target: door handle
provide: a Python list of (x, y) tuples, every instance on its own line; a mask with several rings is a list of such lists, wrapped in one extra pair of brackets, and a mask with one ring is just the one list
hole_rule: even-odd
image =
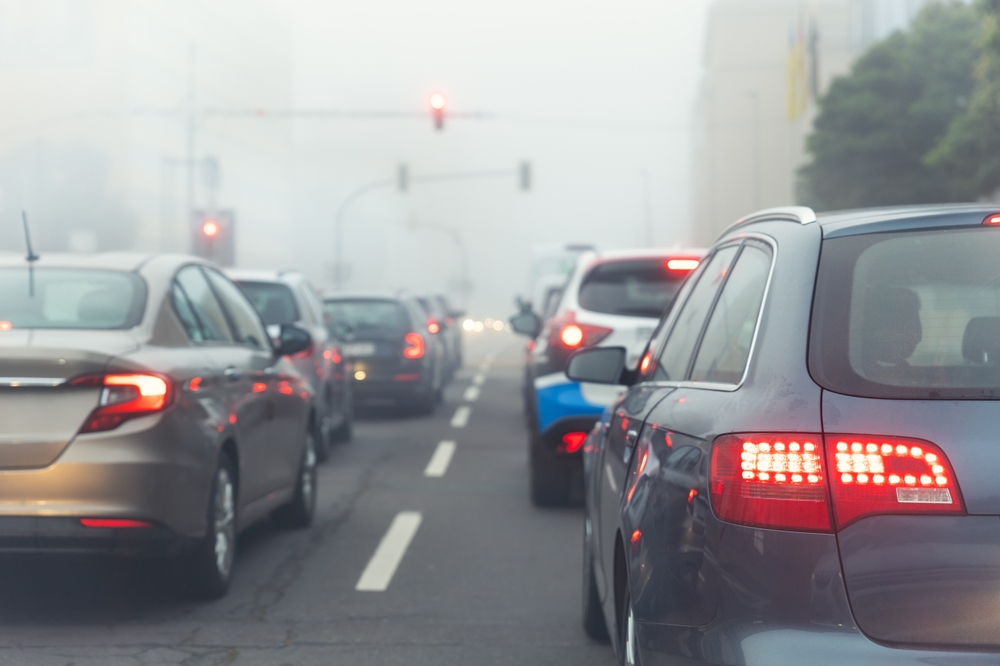
[(626, 432), (625, 441), (625, 445), (623, 455), (623, 462), (627, 464), (629, 462), (633, 448), (638, 438), (638, 431), (634, 430), (630, 430)]
[(237, 367), (231, 366), (226, 368), (223, 372), (225, 378), (231, 381), (238, 381), (242, 376), (241, 372)]

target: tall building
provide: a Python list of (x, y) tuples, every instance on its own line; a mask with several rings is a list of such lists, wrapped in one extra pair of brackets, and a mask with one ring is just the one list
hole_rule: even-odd
[(277, 0), (0, 0), (0, 86), (5, 91), (0, 120), (0, 249), (21, 250), (20, 210), (27, 210), (40, 249), (82, 251), (121, 249), (189, 251), (190, 247), (189, 209), (217, 207), (234, 210), (238, 226), (236, 255), (243, 264), (284, 259), (279, 231), (290, 222), (291, 123), (245, 112), (260, 109), (285, 109), (290, 105), (292, 80), (287, 8)]
[(917, 12), (931, 0), (718, 0), (709, 8), (704, 51), (704, 74), (695, 114), (693, 209), (696, 241), (710, 244), (722, 230), (741, 216), (758, 209), (795, 203), (796, 172), (807, 159), (805, 144), (816, 115), (816, 100), (827, 90), (833, 78), (847, 73), (855, 59), (875, 42), (908, 25)]

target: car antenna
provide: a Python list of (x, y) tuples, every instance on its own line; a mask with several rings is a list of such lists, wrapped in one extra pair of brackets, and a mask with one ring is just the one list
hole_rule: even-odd
[(31, 243), (30, 236), (29, 226), (27, 218), (26, 211), (22, 210), (22, 219), (25, 236), (27, 251), (26, 259), (29, 263), (29, 297), (34, 298), (33, 268), (33, 262), (37, 261), (40, 257), (34, 253)]

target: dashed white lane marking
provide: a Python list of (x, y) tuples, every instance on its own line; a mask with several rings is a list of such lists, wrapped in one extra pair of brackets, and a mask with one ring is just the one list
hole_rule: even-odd
[(473, 402), (477, 400), (480, 394), (480, 390), (479, 386), (471, 385), (465, 391), (463, 395), (463, 399), (467, 402)]
[(397, 514), (372, 556), (356, 585), (357, 591), (386, 591), (408, 547), (416, 533), (422, 520), (422, 516), (420, 512), (405, 511)]
[(474, 385), (479, 386), (483, 385), (486, 379), (485, 373), (481, 372), (473, 376), (472, 382)]
[(424, 475), (428, 477), (443, 477), (446, 472), (456, 448), (456, 443), (453, 441), (440, 441), (424, 471)]
[(471, 407), (464, 405), (457, 408), (450, 422), (450, 425), (455, 428), (464, 428), (467, 424), (471, 414)]

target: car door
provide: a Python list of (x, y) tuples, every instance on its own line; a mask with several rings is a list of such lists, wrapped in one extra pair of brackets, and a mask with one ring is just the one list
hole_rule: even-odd
[(679, 295), (677, 303), (664, 326), (669, 332), (660, 351), (644, 375), (650, 380), (634, 386), (619, 404), (611, 418), (605, 446), (601, 459), (600, 482), (598, 498), (600, 517), (600, 560), (604, 579), (611, 589), (614, 573), (615, 535), (620, 527), (623, 495), (635, 446), (638, 441), (643, 424), (652, 409), (674, 391), (685, 376), (702, 328), (718, 292), (738, 251), (739, 245), (729, 245), (716, 251)]
[(254, 455), (257, 474), (261, 480), (262, 496), (290, 487), (296, 479), (307, 415), (303, 409), (304, 401), (301, 394), (304, 390), (303, 383), (297, 374), (286, 372), (275, 356), (261, 318), (243, 292), (228, 279), (213, 269), (204, 269), (216, 293), (222, 302), (237, 338), (244, 350), (245, 370), (254, 386), (263, 387), (268, 413), (264, 434)]
[(623, 529), (644, 534), (644, 547), (636, 552), (632, 567), (647, 574), (633, 578), (632, 597), (637, 620), (699, 626), (710, 621), (716, 610), (719, 574), (714, 544), (705, 542), (706, 520), (709, 515), (708, 463), (712, 441), (720, 432), (719, 420), (740, 406), (740, 387), (747, 369), (770, 276), (774, 249), (767, 243), (745, 239), (730, 270), (714, 275), (718, 283), (707, 318), (702, 317), (691, 339), (695, 343), (676, 358), (666, 358), (671, 345), (669, 339), (660, 360), (673, 369), (683, 381), (649, 413), (642, 441), (650, 441), (646, 476), (657, 470), (653, 477), (640, 480), (634, 471), (627, 485), (644, 489), (642, 494), (624, 508)]
[(261, 449), (266, 445), (268, 424), (271, 410), (267, 381), (254, 372), (254, 351), (245, 345), (238, 343), (230, 319), (201, 266), (189, 265), (178, 271), (174, 282), (175, 304), (182, 322), (186, 317), (194, 321), (189, 325), (206, 349), (211, 371), (205, 382), (226, 413), (226, 417), (235, 436), (239, 454), (240, 504), (245, 505), (266, 494), (266, 485), (260, 474), (261, 462)]

